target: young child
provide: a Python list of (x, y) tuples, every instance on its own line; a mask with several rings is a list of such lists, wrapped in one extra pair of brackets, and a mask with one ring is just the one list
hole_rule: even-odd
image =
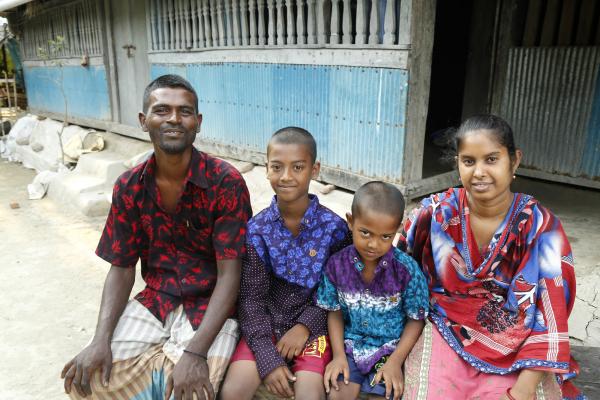
[(320, 281), (322, 270), (331, 254), (350, 243), (349, 231), (344, 220), (318, 202), (317, 197), (308, 193), (310, 181), (318, 176), (320, 165), (316, 160), (316, 143), (311, 134), (302, 128), (288, 127), (274, 133), (267, 146), (267, 177), (275, 193), (270, 206), (256, 215), (247, 224), (247, 255), (243, 262), (239, 303), (239, 314), (242, 338), (233, 355), (221, 394), (223, 400), (251, 399), (262, 381), (270, 392), (281, 397), (293, 397), (297, 399), (324, 399), (323, 374), (326, 366), (332, 357), (327, 336), (327, 312), (314, 304), (314, 293)]
[(404, 199), (399, 190), (390, 184), (375, 181), (367, 183), (356, 191), (352, 204), (352, 214), (347, 213), (347, 221), (352, 233), (354, 243), (329, 258), (316, 294), (317, 305), (329, 311), (328, 327), (334, 359), (327, 365), (324, 377), (325, 389), (331, 399), (356, 399), (360, 392), (369, 394), (371, 398), (401, 398), (404, 382), (402, 368), (405, 359), (420, 335), (428, 309), (429, 293), (425, 278), (415, 261), (410, 257), (393, 246), (393, 240), (401, 224), (404, 210)]

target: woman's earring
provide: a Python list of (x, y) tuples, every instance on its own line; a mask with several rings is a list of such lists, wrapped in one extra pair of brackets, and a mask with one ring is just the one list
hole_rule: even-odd
[(513, 175), (512, 179), (513, 177), (513, 180), (516, 179), (516, 175)]

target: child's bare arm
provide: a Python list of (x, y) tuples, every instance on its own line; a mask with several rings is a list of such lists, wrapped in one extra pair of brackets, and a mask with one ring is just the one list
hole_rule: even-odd
[(390, 357), (391, 359), (393, 356), (395, 360), (401, 364), (403, 364), (406, 358), (412, 349), (419, 338), (423, 330), (425, 324), (424, 320), (419, 320), (407, 319), (404, 329), (399, 342), (395, 350)]
[(333, 359), (327, 366), (324, 375), (324, 383), (326, 393), (329, 393), (331, 386), (337, 391), (339, 388), (337, 381), (339, 375), (343, 373), (345, 385), (349, 383), (349, 368), (345, 354), (344, 343), (344, 323), (341, 310), (331, 311), (328, 314), (328, 333), (331, 345), (333, 355)]
[(424, 321), (418, 320), (408, 319), (398, 344), (395, 350), (390, 356), (382, 368), (380, 368), (371, 384), (376, 386), (382, 379), (386, 387), (386, 391), (385, 398), (390, 398), (393, 389), (393, 400), (400, 400), (404, 387), (404, 379), (402, 371), (402, 365), (421, 334), (424, 326)]
[(345, 357), (344, 340), (344, 324), (342, 312), (341, 310), (328, 312), (328, 333), (331, 344), (333, 356), (334, 357), (342, 355)]

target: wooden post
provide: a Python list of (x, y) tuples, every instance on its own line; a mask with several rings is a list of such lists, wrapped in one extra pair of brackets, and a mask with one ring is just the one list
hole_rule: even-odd
[(297, 13), (296, 20), (297, 40), (297, 44), (306, 44), (306, 36), (305, 15), (304, 8), (305, 0), (297, 0)]
[(3, 71), (4, 75), (5, 90), (6, 92), (8, 103), (8, 108), (10, 108), (12, 107), (11, 100), (10, 91), (10, 87), (8, 81), (8, 76), (6, 71)]
[(256, 18), (256, 0), (249, 0), (249, 14), (250, 36), (250, 45), (256, 45), (258, 42), (258, 38)]
[(265, 24), (265, 0), (258, 0), (258, 45), (266, 45), (267, 43)]
[(173, 15), (174, 11), (173, 8), (173, 4), (170, 0), (168, 3), (168, 9), (169, 31), (169, 37), (170, 41), (169, 45), (169, 49), (175, 49), (175, 44), (174, 37), (175, 39), (174, 30), (174, 26)]
[(214, 5), (216, 1), (214, 0), (210, 0), (209, 5), (210, 18), (211, 24), (213, 47), (218, 47), (219, 45), (219, 40), (218, 23), (216, 13), (216, 8)]
[(225, 41), (226, 39), (226, 45), (229, 47), (233, 46), (233, 14), (232, 16), (233, 10), (233, 1), (227, 1), (224, 6), (225, 8), (224, 12), (226, 36)]
[(325, 19), (324, 6), (324, 0), (322, 1), (318, 1), (316, 11), (317, 22), (318, 42), (320, 44), (328, 44), (328, 39), (326, 35), (326, 29), (325, 25), (326, 23)]
[(277, 29), (277, 45), (285, 45), (285, 33), (284, 16), (283, 12), (284, 0), (276, 0), (277, 10), (277, 25), (276, 23)]
[(197, 50), (198, 46), (198, 37), (197, 14), (197, 9), (195, 6), (195, 1), (197, 0), (190, 0), (189, 4), (188, 5), (190, 8), (190, 14), (192, 23), (191, 24), (191, 36), (192, 48)]
[(193, 47), (192, 44), (192, 34), (190, 30), (190, 0), (185, 0), (183, 6), (184, 4), (184, 13), (185, 27), (186, 49), (190, 49)]
[(379, 44), (380, 24), (379, 15), (379, 9), (378, 0), (371, 0), (371, 4), (372, 2), (369, 29), (370, 34), (369, 37), (369, 44)]
[(236, 46), (240, 46), (241, 45), (240, 30), (240, 9), (239, 0), (233, 0), (233, 32), (234, 40), (233, 44)]
[(242, 45), (246, 47), (249, 43), (249, 37), (248, 20), (247, 16), (248, 6), (248, 0), (241, 0), (240, 9), (240, 13), (242, 32)]
[(395, 0), (387, 0), (386, 5), (384, 25), (384, 31), (383, 44), (394, 44), (396, 35), (396, 22), (395, 11), (394, 6)]
[[(88, 5), (90, 12), (91, 23), (92, 29), (94, 48), (93, 54), (101, 54), (101, 47), (99, 35), (99, 27), (97, 15), (98, 14), (97, 9), (97, 2), (89, 2)], [(65, 30), (69, 28), (66, 23), (65, 25)], [(150, 34), (149, 37), (150, 39)], [(70, 43), (69, 44), (70, 47)]]
[(213, 47), (213, 37), (212, 32), (214, 31), (211, 25), (210, 10), (210, 4), (209, 0), (203, 0), (203, 10), (204, 30), (206, 43), (206, 47)]
[(217, 1), (217, 20), (218, 24), (217, 24), (219, 35), (219, 46), (224, 46), (226, 45), (225, 40), (225, 34), (223, 20), (223, 6), (224, 6), (222, 1)]
[(202, 13), (202, 4), (201, 0), (196, 0), (196, 9), (198, 21), (198, 30), (197, 34), (198, 40), (197, 48), (201, 48), (205, 47), (204, 38), (204, 25)]
[(175, 32), (175, 49), (181, 49), (183, 46), (183, 39), (181, 29), (180, 10), (180, 6), (181, 0), (174, 0), (174, 16), (175, 28), (174, 26)]
[(169, 30), (168, 15), (167, 6), (164, 2), (160, 1), (157, 2), (160, 6), (158, 13), (160, 21), (161, 43), (161, 50), (165, 50), (169, 48), (169, 39), (170, 41)]
[(317, 28), (316, 17), (315, 0), (308, 0), (307, 17), (307, 44), (317, 44)]
[(288, 45), (292, 44), (296, 44), (296, 30), (293, 10), (293, 6), (294, 0), (287, 0), (286, 4), (287, 6), (287, 43)]
[[(83, 40), (85, 44), (85, 52), (90, 53), (92, 49), (91, 45), (91, 41), (89, 21), (89, 16), (85, 9), (82, 3), (79, 7), (81, 12), (83, 25), (84, 36)], [(57, 53), (62, 56), (63, 55), (64, 47)], [(53, 22), (49, 21), (50, 29), (52, 29), (52, 23)], [(52, 18), (55, 19), (57, 18)]]
[(332, 13), (330, 23), (330, 32), (331, 30), (330, 39), (330, 44), (337, 44), (341, 43), (340, 30), (340, 25), (339, 4), (339, 0), (331, 0), (332, 8)]
[(409, 61), (409, 84), (405, 129), (405, 139), (403, 152), (402, 175), (402, 184), (409, 184), (422, 178), (423, 153), (424, 147), (429, 98), (431, 71), (431, 65), (434, 35), (436, 0), (403, 0), (412, 2), (411, 9), (411, 24), (412, 30), (410, 36), (416, 45), (411, 48), (411, 55)]
[(13, 77), (12, 81), (13, 85), (14, 103), (14, 107), (15, 117), (18, 110), (17, 88), (16, 83), (16, 75), (17, 74), (13, 73)]
[(342, 20), (343, 36), (343, 44), (352, 44), (352, 29), (351, 0), (343, 0), (343, 16)]
[(275, 20), (275, 6), (274, 4), (275, 0), (267, 0), (268, 2), (268, 14), (269, 18), (268, 23), (268, 45), (273, 45), (276, 43)]
[(399, 32), (398, 43), (400, 45), (409, 46), (411, 43), (411, 24), (412, 0), (402, 0), (400, 4), (400, 11), (398, 25)]

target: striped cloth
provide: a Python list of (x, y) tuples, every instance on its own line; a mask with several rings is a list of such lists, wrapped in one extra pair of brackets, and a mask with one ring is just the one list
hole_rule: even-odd
[[(168, 378), (186, 346), (195, 333), (181, 305), (168, 315), (164, 325), (136, 300), (131, 300), (127, 305), (115, 329), (111, 345), (113, 356), (113, 365), (108, 388), (102, 387), (100, 370), (96, 370), (91, 379), (92, 396), (85, 399), (112, 400), (144, 400), (163, 399)], [(235, 319), (227, 319), (208, 352), (209, 379), (216, 393), (222, 381), (239, 337), (239, 325)], [(81, 399), (76, 390), (72, 390), (70, 395), (71, 399)]]
[[(442, 337), (435, 325), (428, 321), (419, 339), (411, 351), (404, 364), (405, 386), (402, 398), (406, 400), (461, 400), (498, 399), (502, 398), (507, 389), (513, 386), (518, 377), (518, 372), (504, 375), (496, 374), (487, 374), (479, 371), (464, 360), (450, 347)], [(561, 389), (553, 374), (547, 372), (544, 378), (537, 388), (535, 400), (562, 400)]]

